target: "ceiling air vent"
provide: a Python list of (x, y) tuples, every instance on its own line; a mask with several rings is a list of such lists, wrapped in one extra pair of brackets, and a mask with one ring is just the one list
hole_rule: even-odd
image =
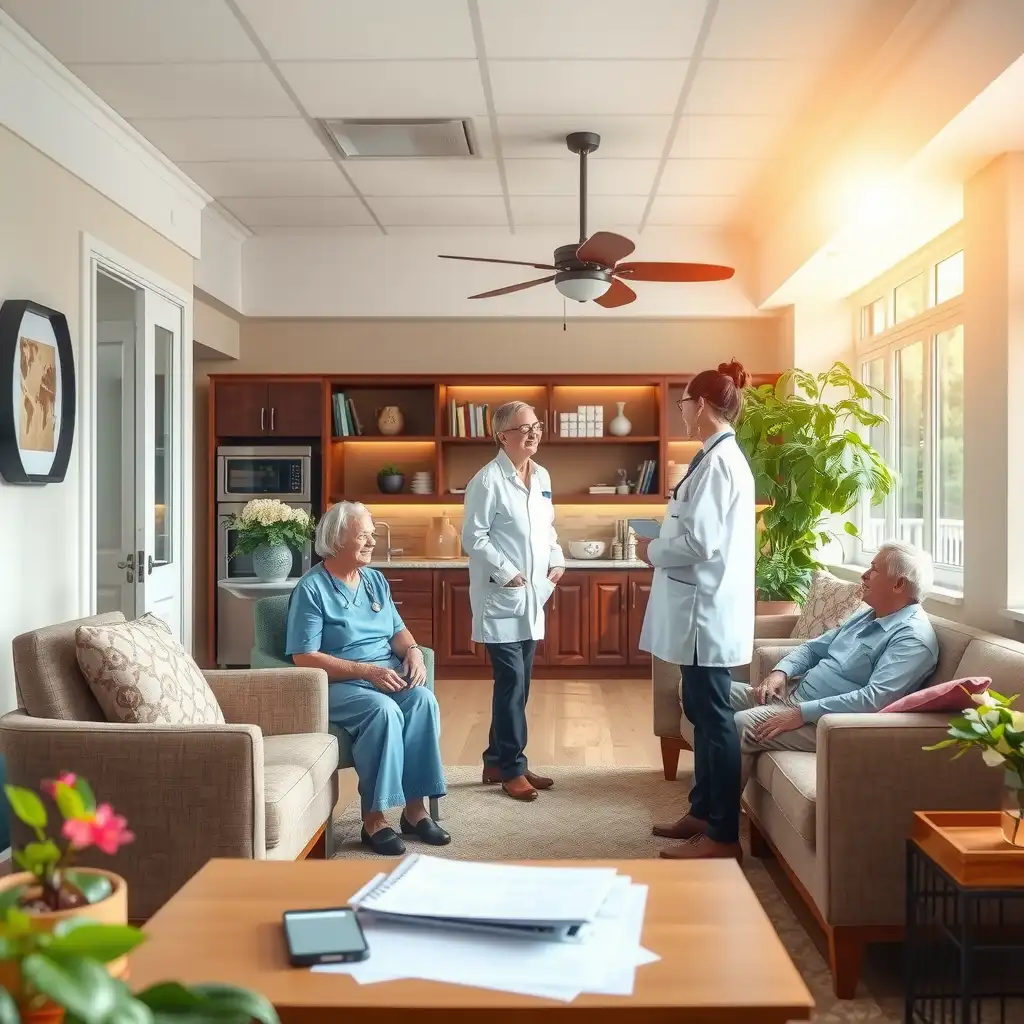
[(424, 120), (393, 120), (323, 119), (322, 125), (345, 159), (451, 158), (476, 156), (470, 119)]

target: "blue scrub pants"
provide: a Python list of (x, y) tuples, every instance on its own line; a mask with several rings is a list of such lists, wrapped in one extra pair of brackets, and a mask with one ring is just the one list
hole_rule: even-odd
[(387, 694), (361, 680), (329, 683), (329, 720), (351, 736), (353, 760), (357, 774), (363, 815), (404, 805), (410, 800), (445, 796), (446, 791), (439, 747), (439, 709), (433, 693), (423, 685)]

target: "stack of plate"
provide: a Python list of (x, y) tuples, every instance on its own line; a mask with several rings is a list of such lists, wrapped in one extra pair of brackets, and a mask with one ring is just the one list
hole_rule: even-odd
[(688, 469), (688, 464), (681, 464), (670, 461), (667, 466), (667, 491), (670, 495), (676, 485), (683, 477)]
[(420, 495), (428, 495), (433, 493), (433, 476), (431, 472), (427, 471), (421, 471), (414, 474), (411, 485), (411, 489), (412, 493)]

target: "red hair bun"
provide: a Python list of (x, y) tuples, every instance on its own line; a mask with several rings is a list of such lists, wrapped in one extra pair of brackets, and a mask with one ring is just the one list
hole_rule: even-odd
[(741, 389), (749, 385), (752, 379), (750, 375), (739, 361), (734, 359), (729, 362), (718, 365), (718, 371), (732, 380), (736, 387)]

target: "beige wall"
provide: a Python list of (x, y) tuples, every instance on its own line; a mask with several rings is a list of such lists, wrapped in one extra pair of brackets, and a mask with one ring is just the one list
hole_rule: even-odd
[[(78, 363), (80, 338), (81, 234), (86, 232), (169, 281), (192, 290), (192, 258), (5, 129), (0, 126), (0, 223), (4, 237), (0, 249), (0, 299), (30, 298), (66, 313)], [(76, 430), (75, 445), (65, 482), (38, 487), (15, 486), (0, 482), (0, 521), (3, 539), (0, 545), (0, 648), (0, 712), (16, 706), (10, 650), (12, 637), (23, 631), (79, 616), (80, 528), (80, 485), (78, 451), (80, 432)]]

